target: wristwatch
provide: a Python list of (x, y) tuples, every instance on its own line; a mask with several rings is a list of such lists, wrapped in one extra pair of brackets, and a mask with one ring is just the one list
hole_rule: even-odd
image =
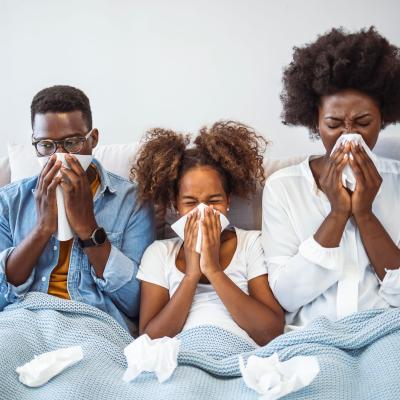
[(78, 242), (79, 244), (82, 248), (100, 246), (104, 244), (107, 239), (107, 235), (105, 231), (102, 227), (97, 227), (92, 233), (89, 239), (81, 240), (83, 239), (78, 238)]

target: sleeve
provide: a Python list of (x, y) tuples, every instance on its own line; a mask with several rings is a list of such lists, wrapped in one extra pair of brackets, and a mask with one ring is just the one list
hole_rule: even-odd
[[(265, 185), (263, 196), (262, 243), (264, 249), (267, 265), (271, 289), (283, 308), (289, 312), (294, 312), (303, 306), (311, 302), (323, 293), (330, 287), (337, 282), (342, 273), (343, 264), (341, 255), (342, 251), (340, 247), (334, 248), (325, 248), (316, 242), (312, 236), (303, 241), (299, 238), (292, 223), (291, 209), (285, 200), (288, 196), (283, 187), (277, 179)], [(304, 204), (299, 205), (299, 212), (306, 209)]]
[(146, 249), (141, 262), (137, 276), (137, 279), (143, 281), (147, 282), (169, 289), (169, 285), (166, 274), (166, 270), (164, 264), (166, 257), (160, 246), (160, 242), (156, 241)]
[(266, 275), (267, 273), (266, 260), (265, 262), (264, 252), (261, 241), (261, 232), (252, 232), (252, 240), (249, 241), (248, 248), (246, 249), (247, 271), (247, 279), (248, 281), (262, 275)]
[(386, 269), (386, 275), (382, 281), (378, 279), (380, 283), (380, 288), (378, 293), (390, 306), (395, 307), (400, 307), (400, 269), (396, 269), (392, 270)]
[(8, 282), (6, 274), (6, 268), (7, 260), (14, 250), (12, 235), (8, 220), (9, 209), (1, 195), (0, 196), (0, 311), (2, 311), (6, 305), (13, 303), (22, 298), (29, 290), (34, 280), (34, 269), (28, 279), (21, 285), (15, 286)]
[[(140, 290), (140, 286), (139, 282), (136, 278), (137, 271), (143, 254), (146, 248), (154, 241), (155, 235), (155, 228), (153, 210), (148, 204), (145, 204), (133, 209), (126, 228), (123, 234), (122, 244), (120, 249), (112, 245), (110, 254), (105, 267), (102, 279), (97, 276), (93, 266), (91, 272), (96, 285), (111, 298), (116, 306), (128, 316), (132, 318), (137, 317), (139, 312)], [(135, 205), (136, 199), (129, 198)]]

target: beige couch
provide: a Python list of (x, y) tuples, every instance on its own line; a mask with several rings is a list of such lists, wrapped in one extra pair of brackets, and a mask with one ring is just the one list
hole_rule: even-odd
[[(10, 182), (34, 175), (39, 172), (39, 166), (31, 145), (8, 145), (8, 157), (0, 158), (0, 186), (6, 185)], [(104, 166), (107, 169), (117, 174), (128, 178), (130, 166), (137, 150), (137, 143), (131, 143), (129, 144), (99, 145), (95, 150), (94, 154)], [(261, 225), (261, 207), (262, 187), (256, 193), (251, 199), (245, 199), (234, 197), (231, 204), (229, 218), (232, 224), (244, 229), (260, 229)], [(383, 156), (400, 160), (400, 136), (382, 136), (374, 150), (376, 154)], [(278, 169), (297, 163), (305, 159), (305, 155), (300, 155), (297, 157), (282, 159), (272, 159), (266, 158), (264, 163), (266, 177)], [(159, 213), (157, 221), (158, 238), (170, 237), (173, 233), (169, 228), (170, 224), (174, 221), (174, 214), (169, 213), (164, 217)]]

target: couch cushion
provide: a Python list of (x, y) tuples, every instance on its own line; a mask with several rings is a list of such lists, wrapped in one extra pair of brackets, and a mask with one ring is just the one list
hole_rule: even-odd
[[(135, 142), (134, 143), (124, 144), (98, 145), (94, 150), (93, 154), (102, 164), (109, 171), (129, 179), (129, 171), (139, 143)], [(34, 149), (32, 145), (28, 145), (8, 144), (8, 150), (11, 173), (11, 181), (19, 180), (31, 176), (39, 174), (40, 168)]]
[(0, 187), (5, 185), (9, 183), (11, 178), (10, 168), (9, 164), (9, 160), (8, 157), (2, 157), (4, 158), (0, 158)]

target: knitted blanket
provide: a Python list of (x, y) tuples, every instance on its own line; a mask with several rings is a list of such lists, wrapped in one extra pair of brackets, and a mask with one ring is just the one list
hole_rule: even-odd
[[(185, 331), (179, 335), (182, 342), (178, 358), (179, 364), (171, 378), (160, 385), (152, 373), (144, 373), (131, 383), (123, 382), (122, 377), (127, 365), (122, 350), (132, 341), (132, 337), (109, 316), (100, 310), (82, 303), (62, 300), (42, 293), (29, 293), (22, 302), (8, 306), (0, 315), (0, 400), (49, 399), (53, 400), (152, 399), (186, 399), (258, 399), (257, 393), (246, 387), (239, 371), (238, 354), (243, 354), (246, 359), (251, 354), (266, 357), (278, 352), (281, 361), (297, 355), (316, 355), (319, 361), (321, 372), (309, 386), (288, 395), (284, 399), (378, 399), (383, 400), (400, 398), (400, 309), (364, 311), (336, 322), (320, 318), (301, 331), (290, 332), (277, 338), (266, 346), (255, 350), (245, 341), (217, 327), (205, 326)], [(35, 355), (73, 345), (82, 345), (85, 359), (62, 373), (40, 388), (28, 388), (19, 382), (15, 369), (32, 359)]]

